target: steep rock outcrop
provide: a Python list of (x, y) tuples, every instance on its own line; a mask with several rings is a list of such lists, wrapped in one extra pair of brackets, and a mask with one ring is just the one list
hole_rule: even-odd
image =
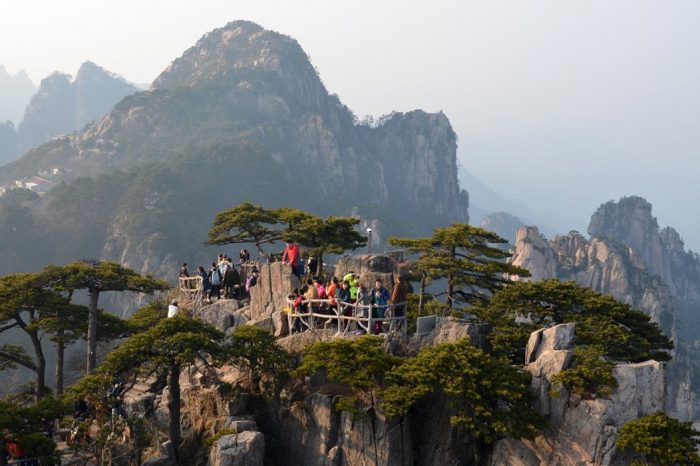
[(564, 389), (557, 398), (552, 399), (548, 393), (552, 377), (568, 367), (574, 347), (573, 340), (575, 330), (573, 324), (563, 324), (548, 329), (538, 330), (531, 335), (526, 352), (526, 368), (533, 374), (532, 389), (538, 397), (538, 409), (548, 420), (550, 427), (532, 441), (526, 440), (504, 439), (496, 443), (489, 464), (496, 466), (577, 466), (583, 464), (601, 466), (622, 466), (630, 463), (630, 459), (624, 453), (616, 451), (615, 444), (622, 426), (627, 422), (663, 409), (665, 402), (665, 374), (664, 365), (656, 361), (649, 361), (633, 364), (618, 364), (612, 371), (619, 385), (610, 398), (586, 399), (569, 395)]
[(42, 80), (38, 92), (32, 98), (28, 105), (23, 119), (18, 128), (19, 132), (19, 138), (18, 149), (21, 154), (58, 135), (66, 135), (75, 130), (74, 121), (76, 106), (74, 90), (71, 83), (71, 77), (66, 74), (55, 72)]
[(36, 91), (36, 87), (24, 70), (20, 71), (14, 75), (10, 74), (3, 65), (0, 65), (0, 122), (11, 121), (17, 126), (21, 120), (28, 102), (32, 96)]
[(2, 123), (0, 119), (0, 166), (15, 159), (17, 152), (18, 134), (13, 123), (9, 121)]
[(355, 414), (335, 409), (331, 395), (317, 393), (309, 396), (303, 401), (294, 403), (289, 410), (284, 412), (280, 420), (279, 431), (273, 436), (281, 443), (277, 454), (283, 459), (277, 464), (302, 464), (312, 466), (403, 466), (414, 465), (409, 426), (407, 422), (387, 420), (379, 413), (372, 411)]
[(639, 197), (630, 197), (602, 205), (593, 215), (588, 231), (592, 236), (589, 240), (577, 232), (547, 240), (533, 227), (523, 227), (517, 232), (513, 263), (526, 268), (531, 272), (533, 280), (552, 278), (571, 280), (617, 299), (647, 313), (675, 343), (673, 358), (668, 364), (668, 391), (666, 410), (670, 415), (685, 420), (700, 419), (700, 401), (696, 394), (700, 385), (700, 351), (695, 343), (700, 328), (700, 263), (693, 253), (684, 251), (680, 236), (671, 228), (660, 229), (656, 220), (651, 214), (651, 205)]
[(115, 167), (123, 169), (176, 156), (185, 150), (189, 153), (214, 142), (247, 141), (263, 146), (290, 173), (304, 173), (306, 168), (325, 175), (304, 180), (318, 196), (332, 195), (336, 213), (339, 206), (348, 211), (355, 206), (373, 205), (377, 209), (391, 211), (396, 218), (417, 222), (418, 217), (430, 220), (428, 228), (437, 221), (467, 220), (467, 194), (458, 188), (456, 160), (456, 137), (446, 116), (442, 113), (430, 114), (419, 110), (406, 113), (394, 113), (375, 127), (358, 124), (350, 110), (326, 90), (303, 50), (293, 39), (245, 21), (237, 21), (209, 33), (165, 70), (154, 83), (150, 91), (137, 94), (123, 101), (107, 116), (92, 127), (73, 137), (69, 145), (49, 144), (0, 173), (0, 181), (57, 165), (68, 180), (78, 174), (96, 174)]
[(263, 434), (259, 432), (247, 430), (243, 432), (221, 436), (215, 443), (211, 451), (208, 464), (210, 466), (261, 466), (264, 464), (265, 444), (265, 439)]
[(67, 135), (106, 115), (116, 103), (126, 96), (135, 93), (138, 89), (120, 77), (88, 61), (81, 66), (74, 80), (68, 75), (56, 72), (42, 80), (39, 90), (31, 99), (19, 127), (18, 151), (21, 155), (59, 135)]

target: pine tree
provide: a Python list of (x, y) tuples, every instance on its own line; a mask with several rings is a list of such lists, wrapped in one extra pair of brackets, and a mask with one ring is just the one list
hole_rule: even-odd
[(390, 244), (406, 248), (408, 252), (418, 254), (418, 258), (412, 263), (422, 276), (421, 289), (424, 290), (425, 280), (445, 278), (447, 282), (446, 296), (448, 305), (452, 308), (456, 301), (463, 301), (468, 303), (488, 301), (491, 294), (510, 281), (511, 276), (529, 276), (529, 272), (505, 261), (511, 254), (491, 245), (508, 242), (496, 234), (483, 229), (465, 224), (454, 224), (448, 227), (436, 228), (431, 238), (389, 238)]
[(117, 263), (104, 261), (98, 262), (77, 261), (63, 266), (47, 266), (41, 274), (40, 280), (45, 285), (65, 290), (71, 294), (74, 290), (86, 289), (89, 295), (87, 341), (87, 355), (86, 372), (91, 375), (96, 365), (98, 302), (100, 293), (110, 291), (130, 291), (142, 293), (153, 293), (154, 291), (167, 289), (168, 285), (164, 282), (147, 276), (145, 277), (132, 270)]
[(164, 319), (146, 331), (133, 335), (108, 355), (92, 376), (87, 376), (70, 389), (73, 398), (82, 397), (86, 393), (94, 393), (99, 397), (116, 375), (129, 373), (134, 377), (146, 378), (153, 374), (164, 372), (166, 376), (170, 395), (168, 403), (169, 417), (169, 438), (177, 452), (181, 442), (180, 409), (181, 398), (179, 380), (182, 369), (199, 359), (208, 358), (215, 364), (222, 361), (225, 356), (225, 352), (221, 342), (223, 335), (214, 328), (194, 319), (179, 315), (173, 318)]

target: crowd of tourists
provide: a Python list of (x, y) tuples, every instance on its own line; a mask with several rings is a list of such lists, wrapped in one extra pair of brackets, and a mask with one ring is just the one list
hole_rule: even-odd
[[(210, 267), (198, 266), (195, 275), (201, 278), (202, 286), (202, 300), (207, 304), (211, 304), (214, 298), (219, 299), (244, 299), (248, 294), (251, 288), (256, 285), (260, 273), (254, 267), (244, 281), (243, 266), (250, 262), (250, 254), (246, 249), (242, 249), (239, 253), (238, 265), (234, 263), (232, 258), (225, 254), (220, 254)], [(192, 276), (189, 271), (187, 262), (182, 264), (179, 273), (179, 278), (188, 278)], [(170, 303), (176, 306), (177, 302)]]
[[(341, 278), (335, 277), (326, 278), (316, 258), (310, 256), (304, 262), (299, 244), (287, 242), (281, 259), (301, 281), (302, 285), (294, 290), (288, 297), (291, 303), (290, 310), (294, 310), (296, 314), (306, 314), (310, 312), (332, 316), (339, 315), (352, 318), (367, 319), (371, 316), (373, 320), (370, 332), (376, 334), (382, 333), (384, 324), (382, 320), (387, 317), (405, 317), (407, 295), (413, 292), (412, 286), (406, 279), (400, 276), (390, 293), (381, 280), (377, 279), (372, 288), (356, 272), (350, 271)], [(202, 299), (207, 304), (211, 304), (214, 299), (243, 299), (249, 296), (250, 291), (257, 283), (259, 272), (250, 262), (250, 254), (245, 248), (239, 252), (239, 262), (234, 264), (233, 259), (225, 254), (220, 254), (210, 267), (199, 266), (195, 274), (201, 278), (203, 294)], [(172, 300), (168, 310), (168, 317), (174, 317), (180, 311), (176, 300)], [(191, 277), (187, 263), (183, 263), (179, 273), (180, 278)], [(354, 333), (366, 333), (363, 328), (353, 320), (350, 325)], [(302, 331), (304, 327), (298, 317), (294, 321), (293, 330)], [(252, 266), (245, 280), (244, 265)]]
[[(406, 309), (406, 302), (408, 294), (413, 292), (412, 285), (400, 275), (391, 293), (378, 278), (371, 290), (357, 273), (350, 271), (340, 279), (334, 276), (326, 280), (321, 274), (314, 275), (306, 279), (304, 284), (290, 295), (291, 307), (297, 314), (305, 314), (311, 312), (318, 314), (332, 314), (338, 313), (346, 317), (368, 318), (377, 319), (373, 324), (371, 332), (377, 334), (382, 333), (384, 324), (381, 319), (388, 317), (404, 317)], [(304, 263), (301, 257), (299, 245), (287, 242), (281, 261), (290, 266), (294, 274), (301, 279), (304, 275)], [(298, 316), (294, 322), (294, 330), (301, 331), (303, 326)], [(309, 263), (309, 270), (318, 272), (316, 263)], [(363, 329), (354, 325), (356, 333), (365, 333)]]

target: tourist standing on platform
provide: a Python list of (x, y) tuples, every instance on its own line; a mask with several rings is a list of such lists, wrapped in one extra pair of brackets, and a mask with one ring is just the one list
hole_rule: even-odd
[(239, 265), (242, 265), (250, 261), (250, 255), (247, 249), (241, 249), (239, 253)]
[(207, 302), (207, 304), (211, 304), (210, 294), (211, 292), (211, 282), (208, 275), (203, 266), (198, 266), (198, 273), (202, 280), (202, 300)]
[(333, 277), (330, 282), (326, 288), (326, 295), (329, 301), (329, 305), (332, 307), (336, 307), (336, 294), (338, 290), (339, 283), (337, 277)]
[[(408, 294), (413, 293), (413, 288), (406, 278), (404, 276), (398, 275), (397, 282), (392, 291), (391, 300), (393, 307), (393, 317), (405, 317), (406, 303), (408, 298)], [(402, 329), (403, 321), (398, 321), (397, 328)]]
[[(384, 317), (385, 313), (390, 297), (388, 290), (383, 285), (382, 280), (376, 280), (374, 289), (372, 290), (371, 301), (373, 305), (373, 310), (372, 318), (380, 319)], [(378, 335), (382, 330), (382, 321), (379, 320), (374, 323), (373, 334)]]
[(352, 270), (343, 277), (343, 281), (347, 281), (349, 285), (350, 292), (351, 298), (353, 301), (357, 299), (357, 294), (358, 286), (357, 275)]
[(301, 278), (303, 271), (303, 267), (300, 267), (301, 261), (300, 248), (299, 244), (287, 242), (282, 258), (282, 262), (286, 264), (290, 265), (293, 274), (300, 278)]
[(246, 292), (250, 293), (250, 289), (255, 286), (256, 286), (258, 278), (259, 278), (259, 272), (257, 269), (253, 269), (251, 276), (248, 277), (246, 281)]
[(211, 284), (210, 302), (213, 296), (216, 295), (218, 301), (221, 299), (221, 291), (222, 277), (217, 264), (213, 262), (211, 268), (209, 272), (209, 277)]

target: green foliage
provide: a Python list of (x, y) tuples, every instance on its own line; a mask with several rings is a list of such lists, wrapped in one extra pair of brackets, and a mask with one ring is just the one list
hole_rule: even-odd
[[(381, 387), (386, 373), (399, 364), (400, 358), (390, 355), (384, 350), (382, 338), (367, 335), (353, 340), (343, 339), (316, 343), (307, 348), (300, 365), (294, 372), (294, 376), (310, 376), (321, 373), (327, 379), (347, 386), (360, 396), (373, 405), (376, 397), (376, 393)], [(353, 397), (339, 397), (337, 408), (353, 410), (358, 405)]]
[(282, 387), (288, 378), (292, 365), (292, 355), (278, 345), (273, 335), (263, 329), (253, 326), (239, 326), (234, 331), (232, 340), (227, 344), (226, 351), (228, 360), (246, 372), (248, 376), (249, 389), (260, 395), (277, 398)]
[(418, 258), (411, 263), (411, 268), (418, 272), (421, 276), (433, 279), (446, 278), (448, 285), (446, 292), (448, 305), (452, 306), (456, 302), (474, 303), (488, 300), (491, 294), (510, 281), (509, 276), (529, 276), (529, 272), (523, 268), (517, 267), (505, 261), (511, 254), (491, 245), (508, 242), (492, 232), (465, 224), (454, 224), (448, 227), (434, 229), (432, 238), (389, 238), (390, 244), (405, 248), (411, 253), (418, 254)]
[[(611, 372), (615, 364), (605, 359), (605, 349), (597, 344), (590, 346), (578, 346), (574, 349), (574, 353), (570, 367), (555, 375), (552, 379), (553, 384), (562, 384), (569, 392), (583, 396), (593, 394), (600, 396), (609, 396), (617, 386), (617, 381)], [(549, 393), (554, 395), (559, 393), (555, 390)]]
[(238, 430), (231, 428), (225, 428), (220, 430), (212, 437), (205, 440), (205, 445), (210, 448), (222, 437), (228, 435), (236, 434)]
[(616, 445), (619, 449), (631, 451), (643, 457), (644, 463), (633, 463), (633, 466), (700, 466), (700, 457), (697, 452), (699, 432), (692, 428), (692, 422), (681, 422), (675, 419), (668, 417), (665, 413), (657, 412), (626, 423), (622, 428)]
[(360, 219), (349, 217), (337, 217), (331, 216), (324, 219), (313, 216), (309, 216), (304, 220), (295, 224), (284, 236), (285, 241), (298, 243), (307, 248), (308, 255), (320, 257), (325, 253), (343, 254), (346, 250), (355, 249), (366, 245), (368, 239), (354, 230)]
[(164, 300), (157, 300), (136, 311), (132, 316), (127, 319), (126, 323), (131, 333), (136, 333), (145, 331), (156, 325), (161, 321), (167, 318), (167, 306)]
[(349, 249), (354, 249), (365, 245), (367, 240), (354, 229), (360, 220), (350, 217), (328, 217), (324, 219), (299, 209), (284, 207), (276, 209), (270, 209), (244, 202), (234, 207), (218, 213), (214, 219), (208, 237), (208, 244), (254, 243), (262, 256), (269, 257), (262, 245), (281, 240), (298, 243), (306, 248), (311, 256), (321, 257), (326, 252), (340, 254)]
[(489, 339), (495, 353), (507, 356), (514, 363), (523, 363), (524, 350), (531, 332), (543, 327), (570, 322), (576, 322), (576, 344), (581, 345), (597, 345), (603, 347), (605, 356), (613, 360), (637, 362), (653, 359), (664, 361), (671, 359), (667, 350), (673, 349), (673, 344), (645, 314), (617, 301), (612, 297), (603, 295), (573, 282), (561, 282), (557, 280), (547, 280), (539, 282), (516, 282), (496, 293), (490, 303), (473, 308), (473, 312), (493, 326)]
[(148, 293), (169, 288), (166, 282), (148, 276), (144, 276), (118, 263), (105, 261), (94, 262), (82, 261), (76, 261), (62, 266), (49, 265), (42, 271), (39, 279), (48, 286), (69, 291), (84, 289), (95, 292), (116, 291), (130, 291)]
[(147, 331), (133, 335), (108, 355), (99, 369), (100, 373), (114, 375), (137, 369), (146, 375), (150, 375), (162, 366), (168, 367), (172, 364), (184, 365), (191, 364), (201, 354), (206, 354), (219, 359), (223, 356), (223, 350), (220, 344), (223, 336), (218, 330), (199, 321), (183, 316), (179, 316), (163, 320)]
[(208, 244), (253, 243), (257, 246), (258, 250), (262, 252), (262, 245), (281, 239), (280, 232), (272, 227), (279, 223), (279, 219), (274, 211), (253, 204), (245, 201), (237, 206), (218, 213), (214, 219), (208, 237)]
[(29, 457), (42, 457), (42, 463), (47, 465), (60, 464), (60, 460), (55, 450), (56, 446), (52, 439), (43, 434), (47, 424), (60, 417), (64, 409), (63, 404), (53, 398), (47, 397), (35, 404), (27, 407), (8, 400), (0, 400), (0, 432), (2, 436), (0, 440), (0, 455), (3, 455), (4, 444), (3, 439), (17, 441)]
[(416, 357), (408, 359), (387, 373), (388, 386), (382, 393), (382, 407), (388, 416), (397, 417), (406, 415), (417, 402), (432, 393), (443, 393), (447, 398), (452, 411), (451, 425), (464, 427), (475, 437), (490, 443), (507, 434), (517, 437), (533, 438), (541, 427), (541, 417), (530, 407), (529, 376), (516, 369), (503, 359), (496, 359), (471, 345), (465, 339), (455, 343), (445, 343), (432, 347), (424, 347)]

